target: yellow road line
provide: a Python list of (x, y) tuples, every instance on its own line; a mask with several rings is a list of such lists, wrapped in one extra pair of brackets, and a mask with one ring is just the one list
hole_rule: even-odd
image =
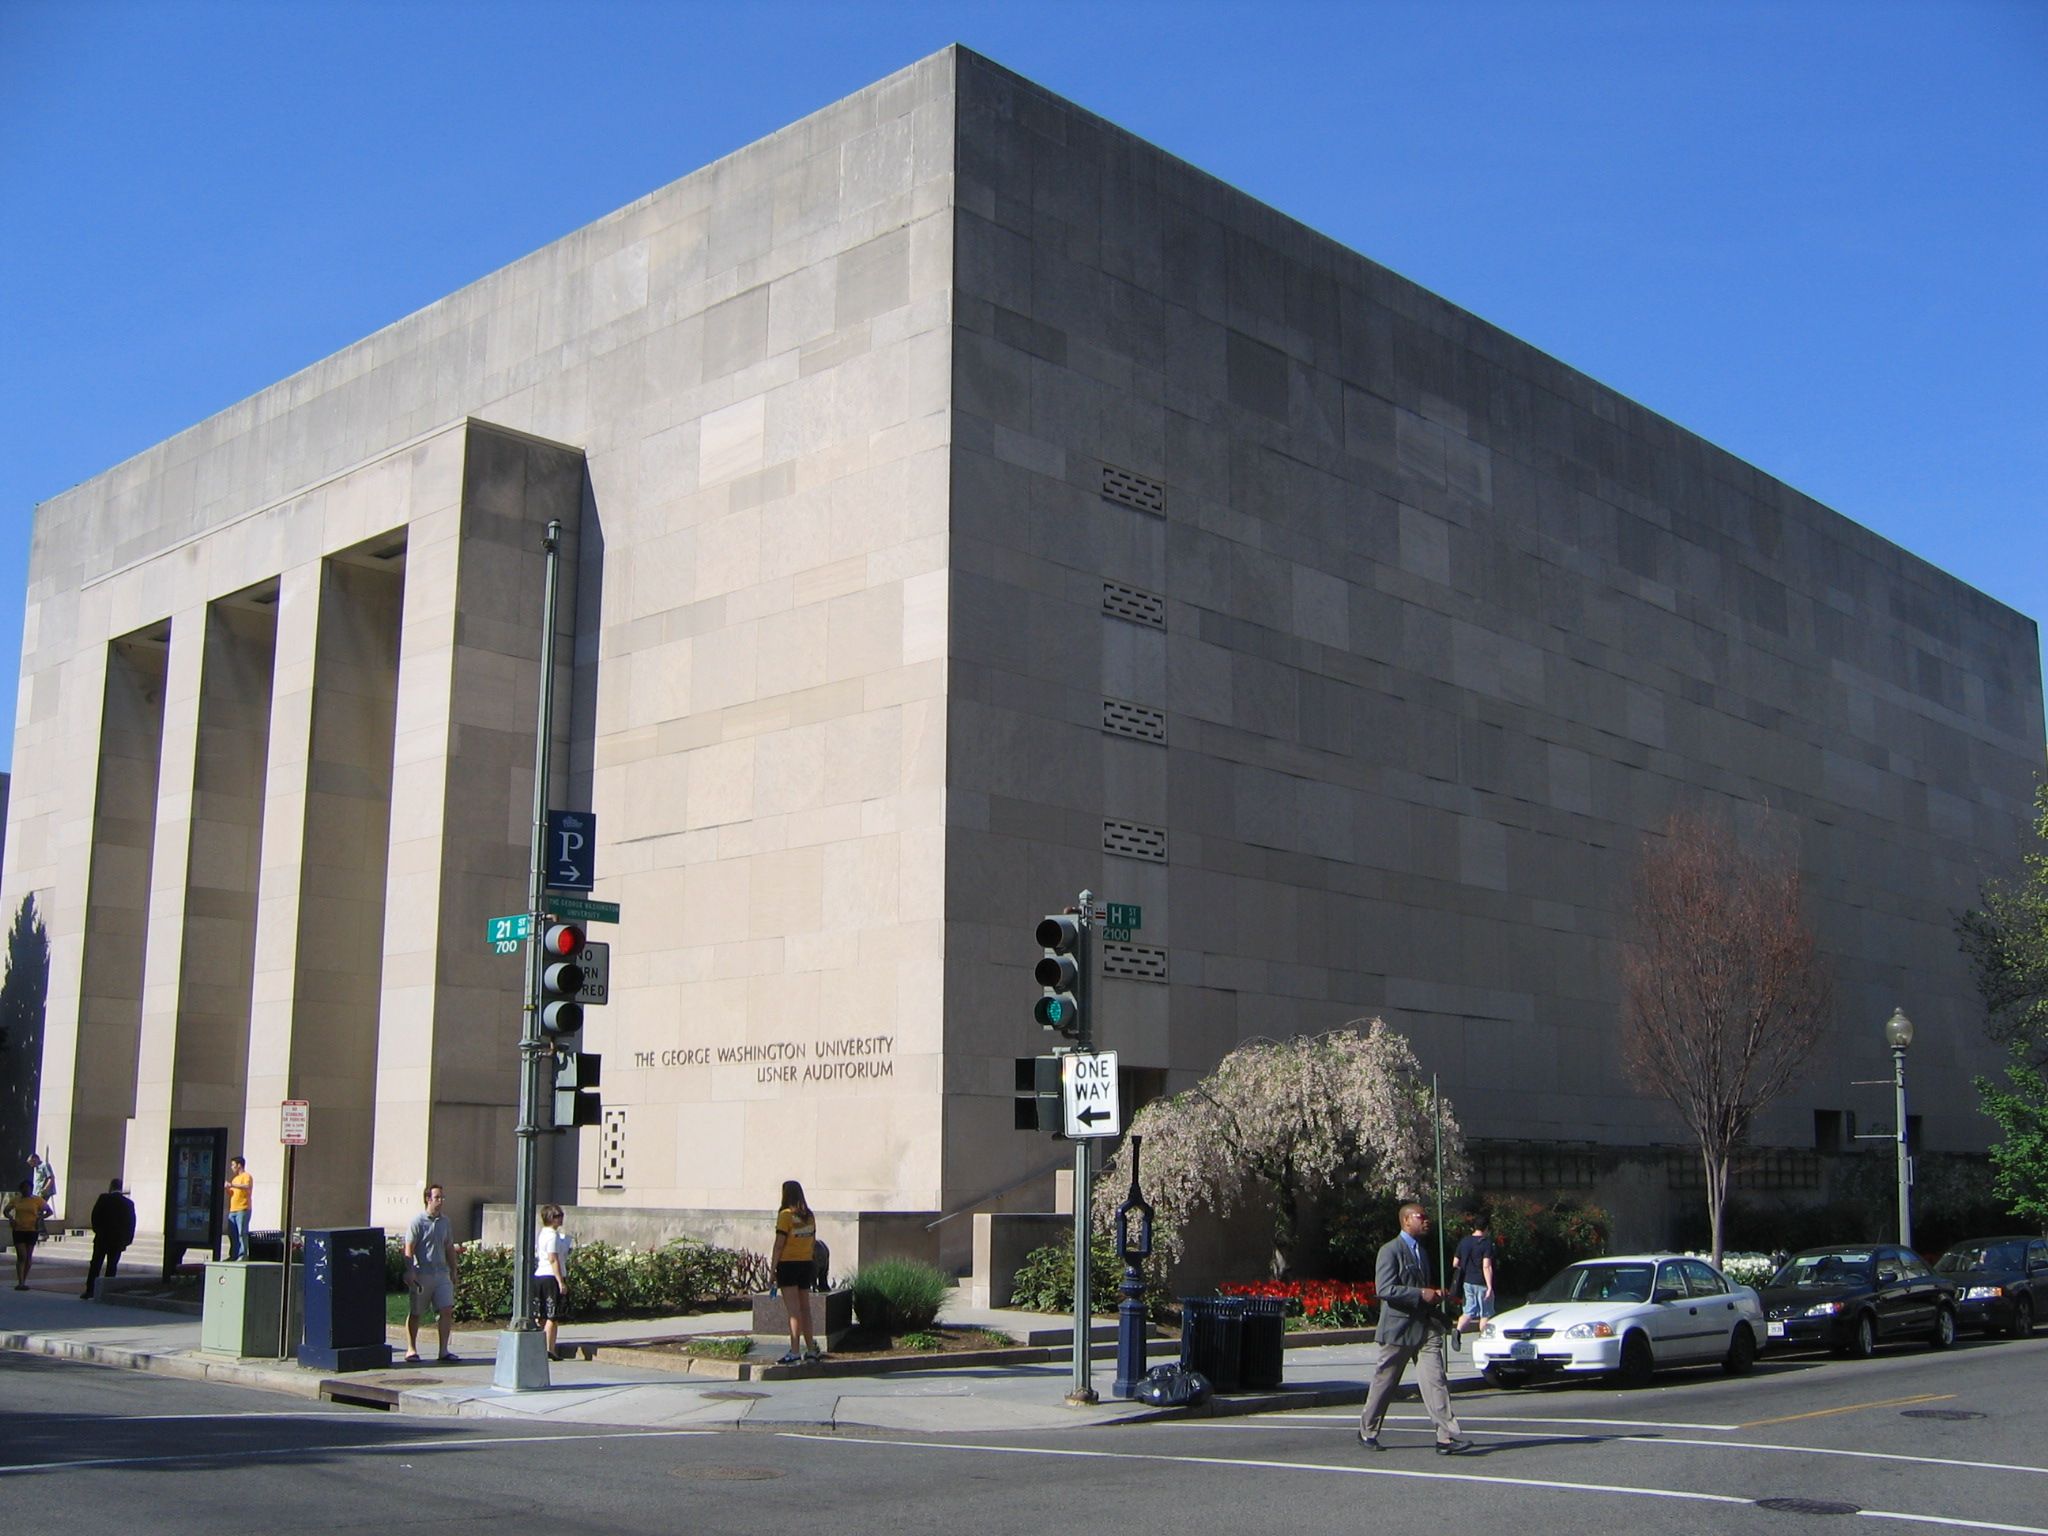
[(1837, 1415), (1877, 1408), (1894, 1407), (1953, 1399), (1957, 1394), (1925, 1394), (1877, 1401), (1745, 1422), (1736, 1428), (1748, 1429)]

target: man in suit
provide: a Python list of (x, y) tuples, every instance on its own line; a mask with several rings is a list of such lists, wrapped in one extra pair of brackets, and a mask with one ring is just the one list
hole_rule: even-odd
[(1384, 1449), (1379, 1438), (1382, 1421), (1409, 1363), (1417, 1362), (1421, 1396), (1435, 1427), (1438, 1453), (1451, 1454), (1471, 1449), (1451, 1409), (1442, 1340), (1447, 1328), (1439, 1304), (1446, 1292), (1434, 1285), (1429, 1256), (1423, 1242), (1429, 1231), (1430, 1221), (1422, 1204), (1410, 1201), (1400, 1207), (1401, 1232), (1379, 1250), (1376, 1265), (1376, 1291), (1381, 1311), (1374, 1335), (1380, 1349), (1358, 1433), (1362, 1446), (1376, 1452)]

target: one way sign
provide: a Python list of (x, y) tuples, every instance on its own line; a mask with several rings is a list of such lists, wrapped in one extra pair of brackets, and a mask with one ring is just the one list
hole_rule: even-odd
[(1116, 1052), (1091, 1054), (1071, 1053), (1061, 1056), (1065, 1127), (1064, 1134), (1069, 1138), (1112, 1137), (1121, 1134)]

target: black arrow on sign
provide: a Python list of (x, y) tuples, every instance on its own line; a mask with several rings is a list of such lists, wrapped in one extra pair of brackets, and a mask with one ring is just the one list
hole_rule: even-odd
[(1113, 1118), (1111, 1112), (1100, 1110), (1091, 1106), (1076, 1114), (1075, 1118), (1085, 1125), (1091, 1125), (1097, 1121)]

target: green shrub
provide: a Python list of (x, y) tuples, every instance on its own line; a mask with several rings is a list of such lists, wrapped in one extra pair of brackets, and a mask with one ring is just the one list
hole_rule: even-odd
[(855, 1318), (862, 1326), (894, 1335), (929, 1327), (937, 1318), (952, 1281), (934, 1266), (911, 1259), (887, 1258), (862, 1266), (851, 1279)]
[(943, 1349), (944, 1339), (940, 1334), (925, 1330), (918, 1330), (901, 1335), (898, 1341), (905, 1348), (927, 1352), (938, 1352)]
[[(1568, 1264), (1605, 1253), (1612, 1220), (1602, 1208), (1563, 1199), (1546, 1204), (1522, 1197), (1498, 1197), (1486, 1202), (1490, 1234), (1497, 1244), (1497, 1288), (1504, 1294), (1526, 1294)], [(1455, 1245), (1455, 1236), (1448, 1235), (1447, 1248)]]
[[(1013, 1278), (1012, 1307), (1023, 1310), (1071, 1316), (1073, 1305), (1072, 1239), (1065, 1239), (1030, 1251)], [(1091, 1247), (1090, 1276), (1090, 1308), (1093, 1315), (1115, 1315), (1119, 1309), (1124, 1265), (1108, 1234), (1095, 1233)], [(1144, 1298), (1147, 1319), (1156, 1323), (1173, 1317), (1177, 1307), (1161, 1276), (1162, 1266), (1156, 1262), (1146, 1266)]]
[[(685, 1237), (653, 1250), (624, 1249), (602, 1241), (574, 1246), (570, 1257), (571, 1301), (576, 1317), (587, 1318), (613, 1313), (670, 1315), (702, 1310), (766, 1289), (771, 1266), (761, 1254), (720, 1248)], [(512, 1247), (474, 1243), (460, 1245), (454, 1313), (459, 1321), (505, 1318), (511, 1309), (514, 1254)], [(398, 1289), (402, 1289), (403, 1255), (397, 1259)], [(387, 1281), (392, 1275), (392, 1260), (387, 1252)]]
[[(1031, 1250), (1014, 1276), (1012, 1307), (1028, 1311), (1071, 1314), (1074, 1300), (1073, 1244), (1070, 1238)], [(1123, 1266), (1110, 1237), (1096, 1233), (1091, 1246), (1090, 1273), (1090, 1304), (1093, 1314), (1114, 1314), (1118, 1307)]]

